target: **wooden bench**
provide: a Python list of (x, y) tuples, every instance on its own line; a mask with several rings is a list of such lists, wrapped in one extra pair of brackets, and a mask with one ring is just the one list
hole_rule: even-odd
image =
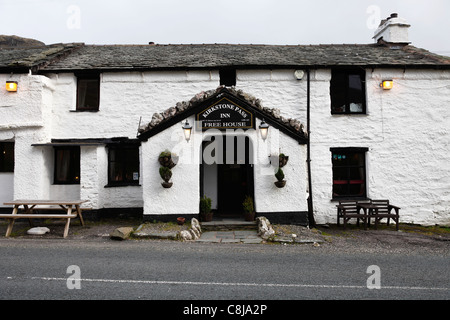
[(339, 202), (337, 206), (337, 225), (340, 226), (340, 219), (342, 219), (344, 223), (344, 229), (345, 229), (348, 221), (353, 218), (357, 218), (357, 224), (359, 227), (359, 219), (363, 220), (365, 230), (370, 224), (370, 220), (374, 218), (375, 224), (375, 229), (377, 229), (379, 223), (382, 219), (387, 218), (387, 224), (390, 225), (390, 219), (393, 219), (396, 224), (396, 230), (399, 231), (399, 207), (389, 204), (389, 200), (362, 200), (358, 201), (354, 200), (344, 200)]
[(370, 207), (371, 211), (368, 216), (368, 223), (370, 226), (370, 219), (374, 218), (375, 222), (375, 229), (377, 229), (378, 224), (382, 219), (387, 218), (387, 225), (391, 224), (390, 223), (390, 219), (393, 219), (396, 224), (396, 230), (399, 231), (399, 212), (400, 208), (389, 203), (389, 200), (371, 200), (371, 204)]
[(338, 206), (337, 204), (337, 225), (340, 226), (340, 220), (343, 220), (344, 229), (345, 229), (349, 220), (355, 218), (357, 219), (357, 225), (359, 226), (360, 218), (364, 223), (364, 228), (367, 229), (367, 225), (368, 221), (366, 212), (361, 212), (358, 207), (358, 204), (369, 204), (371, 200), (363, 200), (359, 201), (353, 200), (344, 200), (340, 201)]
[[(67, 219), (65, 225), (63, 237), (66, 238), (68, 234), (71, 219), (78, 217), (82, 226), (84, 226), (80, 205), (87, 201), (79, 200), (74, 201), (54, 200), (15, 200), (15, 201), (4, 203), (6, 205), (13, 205), (14, 207), (11, 214), (0, 214), (0, 218), (2, 218), (10, 220), (5, 236), (5, 237), (9, 237), (12, 231), (14, 223), (16, 219), (29, 219), (30, 225), (32, 225), (32, 219)], [(48, 211), (51, 210), (64, 210), (66, 214), (40, 213), (34, 213), (34, 211)], [(23, 207), (23, 213), (18, 213), (21, 206)]]

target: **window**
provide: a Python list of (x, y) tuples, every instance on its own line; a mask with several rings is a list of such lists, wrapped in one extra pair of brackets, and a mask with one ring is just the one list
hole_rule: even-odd
[(100, 81), (99, 75), (90, 75), (88, 76), (78, 76), (77, 87), (77, 100), (76, 111), (99, 111), (99, 97)]
[(14, 142), (0, 142), (0, 172), (14, 172)]
[(367, 148), (331, 148), (332, 155), (333, 177), (333, 198), (337, 198), (366, 197), (366, 176), (365, 155), (368, 150)]
[(139, 145), (128, 145), (124, 146), (122, 145), (120, 146), (109, 146), (108, 161), (108, 186), (127, 185), (139, 185)]
[(73, 147), (55, 147), (55, 163), (54, 184), (80, 184), (80, 146), (75, 146)]
[(234, 69), (222, 69), (224, 70), (219, 70), (220, 84), (220, 85), (224, 85), (228, 87), (237, 85), (236, 84), (236, 70)]
[(365, 72), (361, 70), (333, 70), (332, 75), (330, 88), (331, 102), (331, 114), (366, 114), (365, 84)]

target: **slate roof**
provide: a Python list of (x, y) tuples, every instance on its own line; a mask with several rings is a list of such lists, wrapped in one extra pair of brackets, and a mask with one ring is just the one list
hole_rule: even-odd
[(64, 57), (82, 44), (55, 44), (53, 45), (23, 46), (16, 47), (14, 46), (0, 46), (0, 72), (27, 72), (30, 70), (35, 71), (46, 66), (51, 62)]
[(224, 68), (228, 67), (241, 68), (256, 68), (260, 67), (279, 68), (297, 68), (301, 67), (322, 68), (338, 66), (391, 67), (450, 68), (450, 58), (437, 55), (425, 50), (410, 45), (395, 47), (391, 47), (380, 44), (306, 45), (245, 45), (223, 44), (193, 44), (191, 45), (86, 45), (76, 50), (64, 59), (52, 63), (44, 69), (48, 72), (55, 72), (81, 70), (119, 71), (124, 70), (154, 70)]
[(81, 43), (71, 43), (29, 47), (0, 47), (0, 72), (26, 72), (30, 69), (34, 72), (64, 72), (96, 70), (103, 71), (177, 70), (223, 68), (231, 67), (236, 68), (326, 68), (340, 66), (424, 68), (448, 69), (450, 65), (450, 58), (434, 54), (426, 50), (409, 45), (394, 47), (381, 44), (306, 45), (262, 45), (216, 44), (166, 45), (85, 45)]

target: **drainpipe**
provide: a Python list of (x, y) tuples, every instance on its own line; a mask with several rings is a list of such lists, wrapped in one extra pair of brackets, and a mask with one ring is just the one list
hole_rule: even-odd
[(313, 200), (312, 189), (311, 166), (310, 143), (310, 132), (311, 134), (310, 127), (310, 69), (307, 69), (307, 160), (308, 182), (309, 195), (308, 200), (308, 217), (309, 227), (315, 227), (315, 222), (313, 210)]

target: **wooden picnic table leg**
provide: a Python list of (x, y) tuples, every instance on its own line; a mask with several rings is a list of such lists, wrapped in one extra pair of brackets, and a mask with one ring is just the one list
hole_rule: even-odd
[(368, 214), (368, 209), (366, 208), (364, 208), (364, 229), (366, 230), (368, 229), (368, 225), (370, 225), (370, 220), (369, 216), (370, 212)]
[[(26, 214), (30, 214), (30, 216), (33, 212), (33, 208), (34, 210), (35, 205), (33, 205), (30, 207), (27, 206), (29, 205), (23, 205), (24, 207), (24, 213)], [(30, 227), (34, 227), (33, 219), (32, 218), (28, 218), (29, 223)]]
[[(15, 220), (14, 218), (11, 218), (9, 222), (5, 236), (5, 237), (9, 237), (12, 231)], [(20, 205), (15, 205), (12, 213), (13, 215), (17, 214), (19, 206)]]
[(380, 220), (382, 219), (378, 219), (378, 208), (373, 209), (375, 210), (375, 215), (374, 213), (375, 221), (375, 229), (377, 229), (379, 220)]
[(75, 205), (76, 211), (78, 216), (80, 220), (81, 225), (84, 226), (84, 221), (82, 215), (82, 211), (80, 207), (80, 205)]
[[(360, 211), (362, 209), (364, 213), (364, 230), (367, 230), (367, 226), (368, 224), (367, 220), (369, 219), (368, 216), (367, 212), (367, 208), (359, 208)], [(370, 219), (369, 222), (370, 224)]]
[[(70, 218), (66, 218), (66, 223), (65, 225), (63, 237), (66, 238), (68, 234), (70, 223), (71, 218), (70, 220)], [(69, 205), (67, 208), (67, 215), (70, 215), (72, 212), (72, 205)]]

